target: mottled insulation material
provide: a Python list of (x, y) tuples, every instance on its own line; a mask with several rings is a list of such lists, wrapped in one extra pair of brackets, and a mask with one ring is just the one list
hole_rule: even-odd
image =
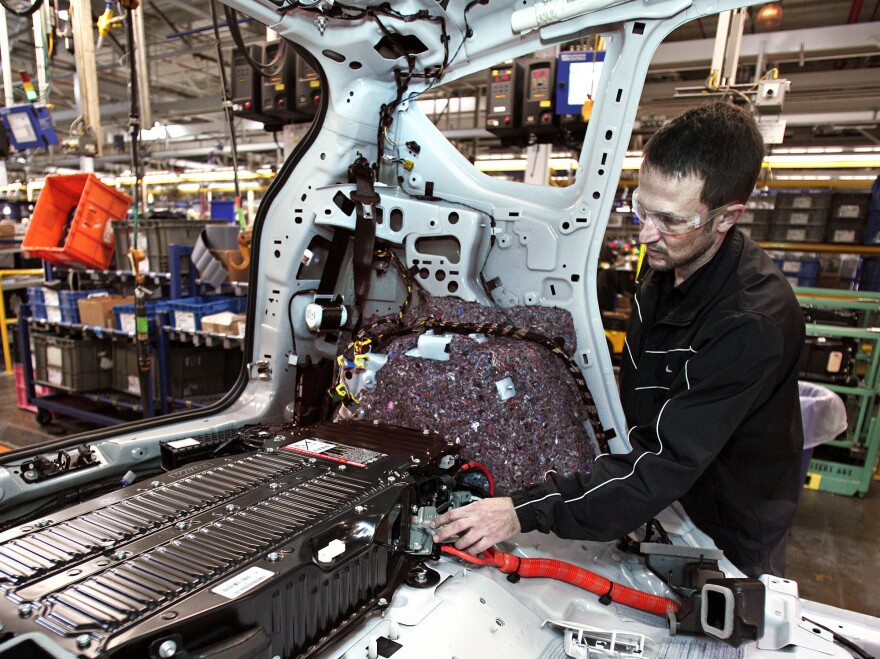
[[(435, 430), (463, 445), (463, 456), (487, 465), (494, 475), (498, 493), (508, 492), (528, 483), (543, 479), (544, 473), (552, 468), (563, 474), (584, 468), (595, 456), (584, 425), (588, 421), (582, 397), (561, 360), (542, 346), (523, 340), (490, 337), (478, 341), (466, 336), (454, 335), (448, 348), (448, 362), (404, 355), (417, 344), (417, 335), (407, 335), (376, 347), (377, 351), (389, 354), (388, 363), (379, 371), (375, 390), (361, 392), (360, 401), (364, 417), (411, 428)], [(563, 310), (545, 307), (491, 308), (450, 298), (423, 299), (416, 314), (429, 315), (450, 322), (507, 324), (528, 328), (552, 338), (560, 337), (569, 353), (576, 346), (571, 314)], [(502, 401), (496, 382), (510, 377), (516, 394)]]

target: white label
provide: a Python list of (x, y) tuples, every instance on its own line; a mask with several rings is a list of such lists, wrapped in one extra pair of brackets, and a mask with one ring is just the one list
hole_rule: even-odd
[(61, 307), (46, 305), (47, 320), (51, 322), (61, 322), (62, 318), (60, 308)]
[(192, 312), (174, 311), (175, 323), (175, 328), (181, 330), (189, 330), (194, 331), (196, 328), (195, 314)]
[(793, 199), (792, 208), (812, 208), (812, 200), (811, 196), (807, 195), (798, 196)]
[(834, 351), (829, 354), (826, 366), (826, 373), (840, 373), (843, 362), (843, 353), (839, 351)]
[(493, 113), (502, 113), (506, 111), (506, 106), (494, 106), (493, 109)]
[(47, 305), (52, 305), (59, 306), (59, 299), (58, 292), (52, 289), (46, 288), (43, 289), (44, 295), (44, 303)]
[(172, 441), (166, 443), (166, 445), (172, 448), (179, 449), (188, 447), (193, 446), (197, 446), (200, 444), (199, 441), (193, 438), (186, 438)]
[(787, 240), (792, 241), (803, 241), (806, 237), (806, 229), (789, 229), (787, 232)]
[(856, 234), (855, 230), (835, 230), (833, 236), (833, 242), (856, 242), (855, 235)]
[(229, 599), (235, 599), (242, 595), (256, 586), (274, 576), (275, 573), (259, 567), (251, 567), (240, 574), (215, 587), (210, 591)]
[(841, 205), (838, 210), (837, 216), (843, 218), (859, 218), (861, 209), (859, 205)]
[(62, 385), (63, 381), (63, 373), (61, 369), (50, 367), (47, 370), (47, 378), (51, 385)]
[(136, 330), (135, 321), (135, 316), (132, 312), (131, 314), (124, 313), (119, 315), (120, 329), (125, 332), (134, 334)]
[(140, 380), (138, 375), (127, 375), (127, 392), (137, 395), (141, 395)]
[(105, 222), (104, 232), (102, 238), (102, 242), (106, 245), (113, 244), (113, 222), (109, 220)]
[(782, 272), (787, 273), (799, 273), (801, 268), (801, 261), (795, 261), (789, 260), (783, 262)]
[(336, 446), (335, 444), (331, 444), (317, 439), (303, 439), (288, 446), (291, 448), (316, 453), (322, 453)]
[(64, 364), (63, 353), (62, 348), (55, 346), (46, 346), (46, 355), (47, 365), (59, 368), (62, 368)]
[(807, 212), (799, 212), (797, 213), (791, 213), (790, 218), (790, 224), (808, 224), (809, 222), (810, 214)]

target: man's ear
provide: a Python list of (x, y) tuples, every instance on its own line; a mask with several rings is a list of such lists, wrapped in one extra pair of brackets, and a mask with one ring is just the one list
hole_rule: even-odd
[(745, 209), (745, 205), (740, 203), (741, 204), (731, 204), (725, 211), (723, 215), (717, 218), (716, 223), (716, 230), (724, 234), (734, 226)]

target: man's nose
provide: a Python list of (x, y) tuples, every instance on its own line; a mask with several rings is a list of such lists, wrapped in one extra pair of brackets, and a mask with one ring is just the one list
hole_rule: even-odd
[(639, 236), (640, 243), (648, 243), (648, 244), (656, 242), (660, 239), (661, 235), (654, 224), (649, 218), (645, 220), (641, 221)]

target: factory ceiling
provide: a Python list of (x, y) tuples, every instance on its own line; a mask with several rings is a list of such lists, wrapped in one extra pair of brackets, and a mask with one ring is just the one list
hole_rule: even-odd
[[(784, 144), (880, 146), (880, 0), (782, 0), (782, 16), (758, 17), (759, 7), (750, 10), (745, 26), (737, 81), (750, 82), (772, 67), (793, 83), (783, 109), (788, 122)], [(175, 125), (173, 134), (162, 130), (144, 145), (146, 157), (156, 168), (171, 160), (204, 161), (219, 157), (228, 141), (220, 104), (220, 77), (210, 1), (143, 0), (149, 62), (149, 82), (154, 120), (165, 126)], [(671, 34), (652, 61), (632, 142), (636, 148), (662, 121), (698, 101), (709, 71), (717, 17), (692, 22)], [(96, 50), (106, 166), (123, 168), (126, 164), (129, 100), (125, 29), (118, 29), (101, 39)], [(63, 136), (79, 115), (73, 50), (68, 23), (58, 18), (69, 6), (68, 0), (44, 0), (52, 6), (55, 24), (49, 44), (49, 102), (57, 130)], [(494, 142), (483, 129), (479, 111), (456, 117), (446, 112), (437, 117), (438, 125), (476, 154), (493, 148)], [(34, 71), (34, 38), (31, 20), (6, 13), (13, 71)], [(281, 144), (257, 124), (238, 120), (241, 143), (250, 160), (278, 162)], [(436, 96), (484, 96), (488, 76), (470, 76), (431, 92)], [(247, 44), (265, 39), (265, 27), (243, 17), (239, 27)], [(48, 165), (68, 162), (62, 151), (33, 159)], [(220, 33), (227, 59), (233, 45), (228, 29)], [(90, 0), (95, 19), (106, 9), (104, 0)], [(224, 21), (222, 6), (217, 5), (218, 20)]]

